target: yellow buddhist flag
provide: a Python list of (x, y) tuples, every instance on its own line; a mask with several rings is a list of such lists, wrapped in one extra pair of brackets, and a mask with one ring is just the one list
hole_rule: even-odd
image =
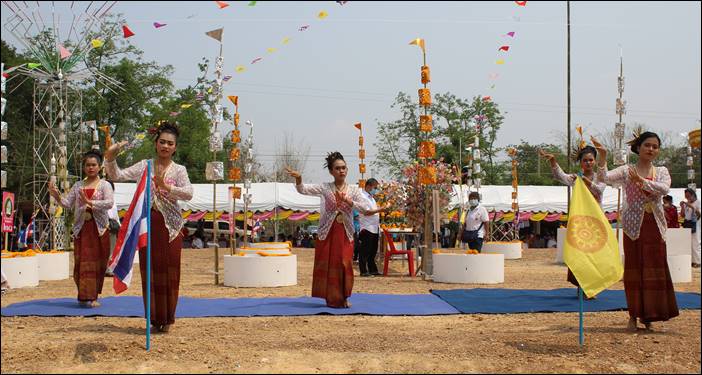
[(183, 109), (186, 109), (192, 106), (192, 104), (188, 103), (184, 103), (183, 105), (182, 103), (180, 107)]
[(288, 44), (291, 39), (290, 37), (285, 37), (284, 39), (283, 37), (282, 44)]
[(245, 67), (241, 65), (238, 65), (235, 67), (235, 71), (238, 73), (240, 73), (246, 70), (246, 68)]
[(566, 236), (564, 244), (564, 260), (578, 281), (586, 296), (593, 297), (603, 290), (620, 281), (623, 275), (623, 267), (616, 237), (602, 210), (595, 199), (585, 186), (582, 180), (579, 176), (576, 181), (570, 203)]
[(496, 62), (497, 65), (502, 65), (506, 62), (502, 59), (498, 59)]
[(276, 49), (271, 47), (272, 48), (267, 48), (267, 52), (270, 53), (272, 53), (276, 51)]
[(325, 11), (320, 11), (317, 16), (319, 19), (323, 19), (327, 17), (328, 15), (329, 14)]
[(92, 42), (91, 43), (93, 48), (98, 48), (104, 45), (104, 42), (102, 40), (98, 39), (94, 39), (90, 41)]
[(409, 43), (411, 45), (416, 45), (420, 46), (423, 51), (425, 52), (425, 43), (424, 39), (420, 38), (416, 38)]

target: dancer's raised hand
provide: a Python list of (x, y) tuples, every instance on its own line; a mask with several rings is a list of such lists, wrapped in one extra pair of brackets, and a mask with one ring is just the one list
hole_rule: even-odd
[(285, 169), (289, 176), (296, 178), (300, 178), (301, 177), (301, 173), (292, 169), (288, 166), (286, 166)]
[(605, 147), (592, 136), (591, 137), (591, 141), (597, 152), (598, 165), (603, 168), (606, 164), (607, 151)]
[(116, 157), (121, 151), (122, 147), (126, 145), (129, 141), (121, 141), (110, 146), (105, 153), (105, 160), (108, 161), (113, 161)]

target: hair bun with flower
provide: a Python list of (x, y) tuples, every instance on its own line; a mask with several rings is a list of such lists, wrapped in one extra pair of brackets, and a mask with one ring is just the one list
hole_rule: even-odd
[(570, 151), (570, 156), (571, 160), (578, 160), (581, 150), (583, 150), (586, 146), (587, 148), (587, 144), (584, 140), (583, 133), (583, 129), (581, 125), (577, 125), (579, 126), (576, 126), (576, 131), (577, 131), (579, 135), (579, 140), (578, 142), (575, 146), (574, 145)]
[(643, 131), (643, 129), (641, 126), (637, 126), (634, 130), (632, 134), (633, 138), (625, 143), (628, 145), (631, 146), (635, 145), (638, 141)]
[(177, 125), (166, 120), (159, 120), (156, 127), (149, 128), (148, 133), (154, 136), (154, 141), (157, 140), (161, 133), (166, 132), (174, 134), (178, 139), (179, 133), (179, 129)]

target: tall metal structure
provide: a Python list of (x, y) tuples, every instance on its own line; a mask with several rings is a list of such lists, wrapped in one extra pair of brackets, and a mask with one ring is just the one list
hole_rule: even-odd
[(17, 75), (32, 79), (34, 84), (33, 95), (32, 133), (33, 143), (33, 174), (32, 191), (36, 228), (35, 241), (42, 248), (65, 249), (67, 237), (65, 216), (48, 193), (48, 181), (53, 181), (64, 194), (69, 189), (71, 181), (80, 178), (81, 173), (80, 156), (83, 146), (83, 135), (86, 131), (82, 118), (82, 91), (87, 81), (99, 83), (110, 89), (122, 87), (120, 83), (85, 64), (85, 56), (97, 45), (94, 32), (104, 26), (103, 18), (117, 1), (106, 1), (101, 3), (90, 2), (85, 9), (80, 9), (74, 1), (67, 10), (72, 21), (67, 31), (60, 28), (62, 12), (57, 12), (55, 2), (4, 2), (11, 14), (4, 24), (5, 29), (21, 44), (35, 61), (17, 68)]

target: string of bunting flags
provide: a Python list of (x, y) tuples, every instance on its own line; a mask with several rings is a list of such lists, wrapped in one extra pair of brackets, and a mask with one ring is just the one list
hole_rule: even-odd
[[(495, 65), (501, 66), (506, 64), (507, 55), (511, 48), (516, 35), (516, 31), (510, 31), (502, 35), (502, 37), (505, 41), (501, 42), (496, 52), (497, 54), (495, 61)], [(489, 89), (493, 91), (496, 87), (496, 84), (500, 74), (496, 71), (488, 74), (489, 84)], [(526, 7), (527, 1), (515, 1), (516, 6), (519, 8)], [(484, 96), (482, 100), (487, 101), (492, 100), (492, 96)], [(512, 19), (516, 22), (520, 21), (520, 16), (513, 16)]]

